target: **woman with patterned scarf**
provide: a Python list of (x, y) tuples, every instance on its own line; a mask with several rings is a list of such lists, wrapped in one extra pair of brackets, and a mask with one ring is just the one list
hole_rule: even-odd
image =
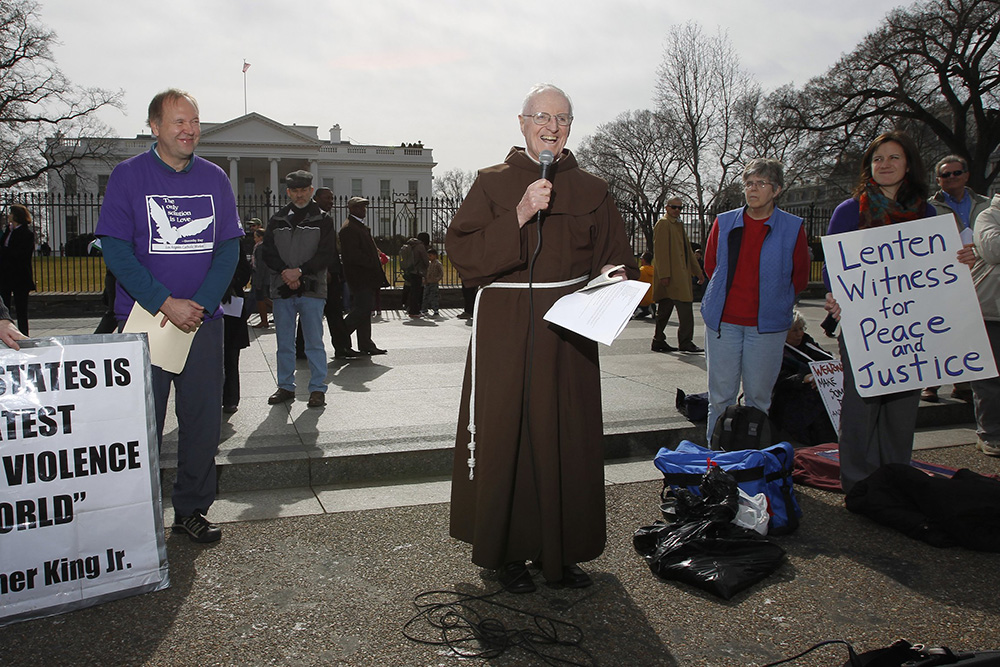
[[(879, 135), (864, 153), (859, 181), (851, 198), (839, 205), (832, 215), (828, 231), (829, 235), (936, 216), (935, 208), (928, 203), (927, 174), (913, 141), (902, 132), (894, 131)], [(842, 489), (845, 493), (884, 464), (910, 462), (919, 399), (919, 389), (867, 398), (860, 398), (851, 373), (845, 373), (839, 446)], [(840, 307), (829, 291), (826, 296), (826, 309), (839, 320)], [(845, 369), (850, 367), (842, 334), (839, 340), (840, 353)], [(824, 276), (829, 290), (829, 281), (824, 268)]]

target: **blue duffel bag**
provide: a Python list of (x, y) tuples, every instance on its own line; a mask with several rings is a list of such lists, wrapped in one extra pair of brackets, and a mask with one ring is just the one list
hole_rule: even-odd
[(768, 533), (774, 535), (788, 534), (796, 530), (802, 513), (795, 496), (792, 479), (793, 449), (789, 443), (783, 442), (761, 450), (750, 449), (725, 452), (707, 449), (684, 439), (675, 450), (661, 447), (653, 462), (664, 475), (664, 487), (685, 488), (698, 495), (700, 483), (710, 465), (717, 465), (734, 477), (739, 487), (751, 497), (763, 492), (767, 499), (769, 516)]

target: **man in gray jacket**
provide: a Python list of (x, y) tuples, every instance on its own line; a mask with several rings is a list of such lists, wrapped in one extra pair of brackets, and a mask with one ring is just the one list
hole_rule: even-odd
[[(1000, 194), (993, 196), (991, 205), (976, 218), (974, 235), (975, 245), (973, 249), (976, 258), (972, 270), (972, 276), (982, 312), (994, 359), (1000, 360), (1000, 197)], [(977, 448), (987, 455), (1000, 457), (1000, 377), (972, 381), (977, 429)]]
[[(960, 234), (965, 229), (973, 230), (978, 215), (990, 206), (990, 199), (976, 193), (967, 186), (970, 175), (966, 160), (960, 156), (951, 154), (938, 161), (935, 170), (936, 181), (940, 189), (930, 198), (929, 203), (934, 206), (938, 215), (953, 214)], [(972, 391), (967, 382), (955, 384), (951, 397), (969, 402), (973, 400)], [(921, 399), (930, 402), (938, 402), (938, 386), (926, 387), (921, 393)]]
[(286, 175), (287, 192), (291, 202), (272, 216), (265, 234), (262, 253), (264, 261), (273, 272), (271, 278), (271, 293), (276, 334), (278, 390), (267, 399), (269, 404), (280, 404), (295, 397), (295, 343), (297, 319), (301, 320), (306, 355), (310, 371), (308, 407), (321, 407), (325, 405), (327, 361), (323, 340), (323, 320), (327, 291), (327, 270), (334, 260), (336, 253), (336, 238), (332, 219), (313, 200), (312, 173), (301, 170)]

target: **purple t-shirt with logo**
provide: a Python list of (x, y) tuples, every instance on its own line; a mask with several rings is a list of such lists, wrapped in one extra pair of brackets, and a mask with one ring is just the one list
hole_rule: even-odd
[[(190, 168), (180, 173), (170, 169), (151, 150), (117, 164), (110, 177), (95, 233), (99, 236), (110, 236), (130, 243), (137, 259), (175, 298), (191, 299), (201, 286), (211, 265), (216, 244), (243, 235), (229, 178), (220, 167), (194, 155)], [(115, 303), (115, 316), (124, 322), (133, 307), (134, 300), (119, 283)]]

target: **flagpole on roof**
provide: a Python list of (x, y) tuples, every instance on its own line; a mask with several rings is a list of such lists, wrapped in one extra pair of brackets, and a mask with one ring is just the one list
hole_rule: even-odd
[(244, 58), (242, 71), (244, 80), (244, 115), (248, 114), (247, 107), (247, 80), (246, 73), (250, 66)]

